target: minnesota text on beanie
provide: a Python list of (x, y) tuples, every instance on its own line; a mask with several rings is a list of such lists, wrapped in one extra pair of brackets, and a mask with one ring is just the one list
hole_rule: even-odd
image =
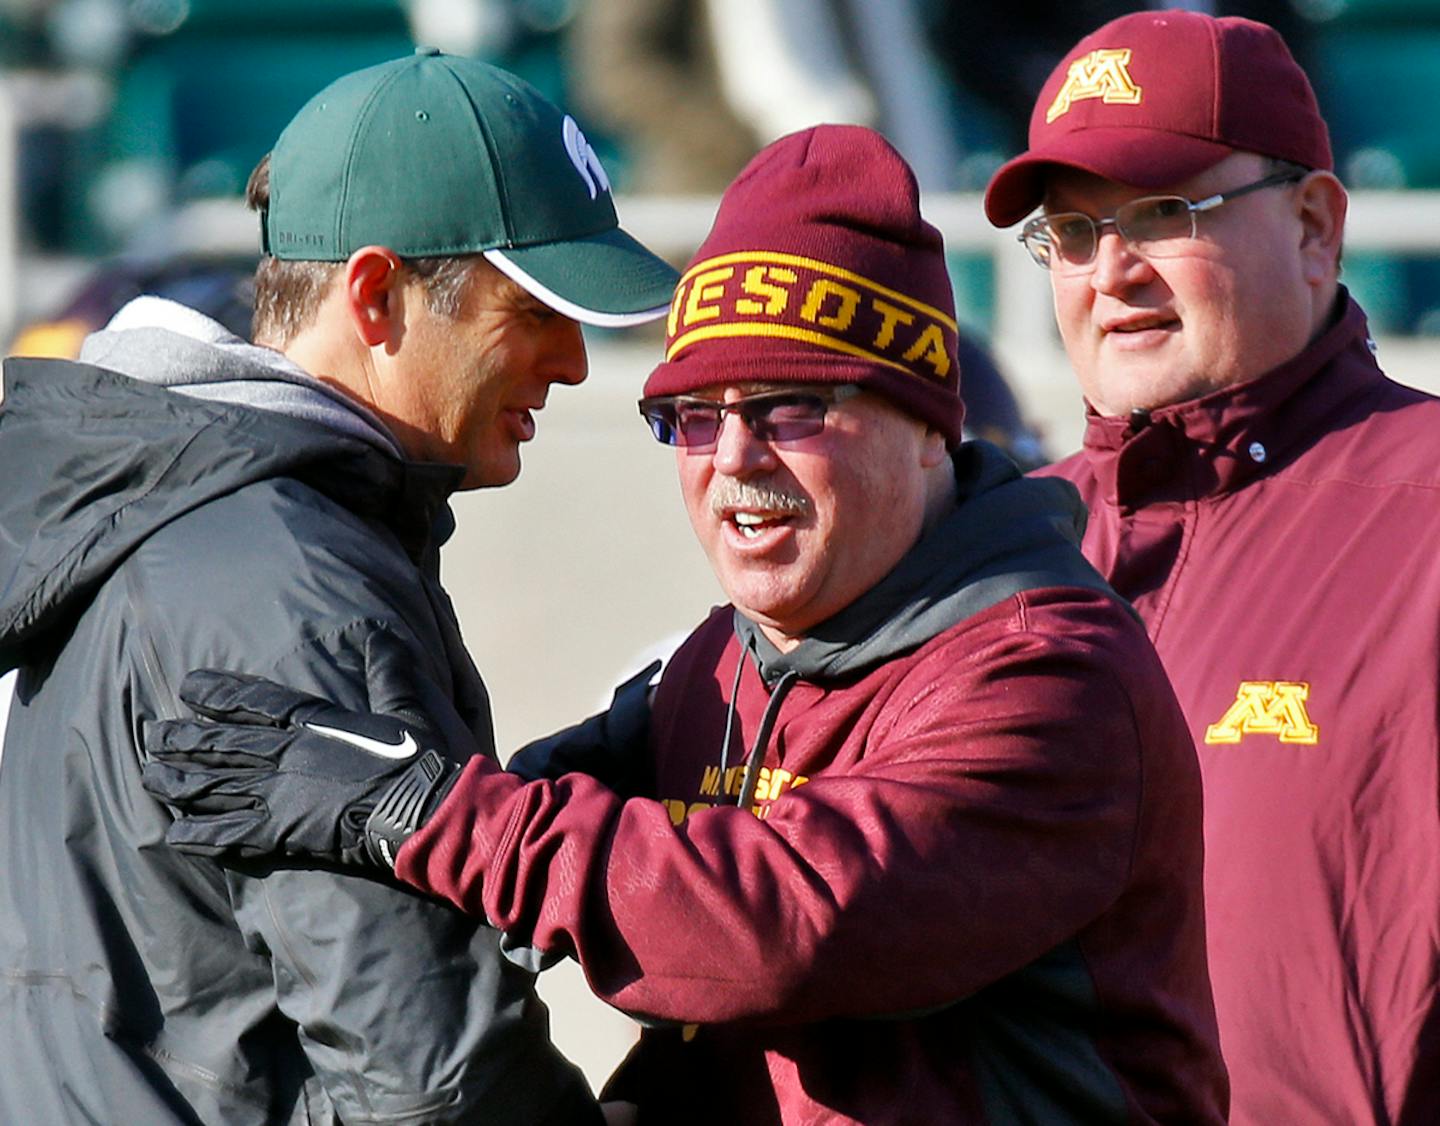
[(864, 127), (823, 125), (784, 137), (761, 151), (726, 190), (710, 233), (683, 274), (669, 311), (666, 357), (646, 382), (645, 395), (684, 393), (721, 384), (756, 382), (858, 383), (943, 432), (952, 445), (960, 440), (962, 415), (953, 299), (940, 233), (920, 216), (916, 179), (907, 164), (880, 135)]

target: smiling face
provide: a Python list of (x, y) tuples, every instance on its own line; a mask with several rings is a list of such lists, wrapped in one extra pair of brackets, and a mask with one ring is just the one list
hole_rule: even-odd
[(401, 291), (406, 311), (404, 334), (390, 353), (394, 377), (386, 379), (386, 401), (380, 405), (397, 437), (412, 457), (463, 465), (467, 470), (462, 489), (507, 485), (520, 473), (520, 445), (536, 435), (535, 413), (544, 407), (552, 383), (579, 384), (588, 370), (580, 324), (552, 310), (489, 265), (477, 259), (458, 314), (452, 318), (429, 309), (419, 279), (406, 280)]
[[(1301, 352), (1323, 323), (1333, 300), (1338, 234), (1332, 246), (1319, 244), (1312, 203), (1338, 204), (1343, 223), (1343, 193), (1335, 182), (1316, 184), (1311, 177), (1304, 184), (1275, 187), (1240, 197), (1198, 217), (1197, 234), (1162, 257), (1144, 257), (1128, 249), (1113, 228), (1107, 228), (1090, 271), (1051, 273), (1056, 315), (1065, 348), (1087, 399), (1099, 413), (1113, 415), (1185, 401), (1257, 377)], [(1257, 180), (1270, 170), (1262, 157), (1236, 152), (1201, 174), (1164, 190), (1140, 190), (1073, 169), (1054, 169), (1047, 180), (1046, 211), (1081, 211), (1097, 219), (1110, 217), (1122, 203), (1145, 195), (1176, 194), (1195, 200)]]
[[(709, 449), (678, 449), (676, 455), (682, 493), (692, 525), (728, 598), (782, 650), (792, 647), (807, 630), (847, 606), (882, 578), (913, 545), (936, 507), (937, 481), (950, 473), (943, 437), (873, 394), (863, 393), (829, 408), (822, 433), (788, 442), (757, 440), (734, 414), (726, 414), (717, 441)], [(744, 395), (779, 389), (779, 384), (705, 389), (695, 394), (731, 403)]]

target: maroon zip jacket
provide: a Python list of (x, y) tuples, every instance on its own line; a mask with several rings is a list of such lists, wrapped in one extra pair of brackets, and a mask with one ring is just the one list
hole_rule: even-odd
[[(1204, 963), (1199, 776), (1182, 715), (1139, 623), (1108, 591), (1070, 586), (1019, 590), (933, 633), (922, 622), (944, 597), (923, 591), (900, 612), (890, 580), (866, 602), (885, 611), (852, 642), (834, 642), (839, 625), (781, 657), (727, 607), (715, 612), (673, 657), (658, 691), (651, 733), (658, 800), (623, 799), (581, 774), (528, 784), (477, 757), (436, 813), (399, 853), (396, 874), (544, 950), (575, 954), (601, 998), (663, 1028), (648, 1029), (609, 1093), (640, 1103), (644, 1123), (1127, 1123), (1221, 1123), (1226, 1096)], [(939, 571), (986, 546), (974, 527), (920, 543)], [(766, 748), (751, 809), (735, 806), (747, 746)], [(991, 519), (1023, 523), (1023, 510), (998, 489)], [(994, 557), (971, 577), (979, 587), (996, 576)], [(719, 753), (733, 712), (732, 750), (723, 768)], [(1034, 513), (1049, 535), (1062, 513)], [(1043, 572), (1043, 554), (1029, 554), (1024, 573)]]
[(1093, 514), (1083, 546), (1091, 559), (1142, 615), (1180, 698), (1200, 753), (1205, 787), (1206, 880), (1210, 965), (1236, 1124), (1440, 1123), (1440, 818), (1437, 814), (1437, 688), (1440, 684), (1440, 401), (1386, 380), (1372, 357), (1363, 313), (1343, 295), (1339, 318), (1303, 355), (1255, 381), (1153, 413), (1140, 429), (1129, 419), (1091, 416), (1082, 452), (1053, 469), (1078, 484)]

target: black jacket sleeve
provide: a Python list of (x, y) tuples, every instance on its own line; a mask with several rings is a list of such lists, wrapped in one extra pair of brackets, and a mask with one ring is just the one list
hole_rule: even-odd
[[(434, 901), (409, 893), (396, 885), (331, 871), (283, 867), (229, 873), (235, 919), (249, 945), (266, 953), (273, 967), (276, 1004), (296, 1025), (302, 1046), (343, 1122), (599, 1121), (580, 1075), (549, 1045), (546, 1011), (534, 996), (531, 976), (499, 955), (498, 933)], [(460, 723), (440, 686), (418, 675), (428, 664), (408, 641), (372, 621), (360, 621), (304, 644), (266, 672), (280, 680), (347, 699), (351, 707), (424, 713), (441, 728)], [(397, 698), (391, 685), (411, 685), (413, 694)]]

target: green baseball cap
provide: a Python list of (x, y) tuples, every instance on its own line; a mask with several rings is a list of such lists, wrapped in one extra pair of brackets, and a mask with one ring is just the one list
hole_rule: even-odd
[(485, 63), (421, 47), (414, 55), (347, 74), (313, 97), (282, 132), (271, 154), (269, 207), (262, 219), (263, 248), (275, 258), (340, 262), (364, 245), (383, 245), (404, 258), (479, 253), (544, 304), (581, 322), (610, 327), (639, 324), (667, 314), (677, 272), (619, 227), (606, 172), (575, 121), (517, 76)]

